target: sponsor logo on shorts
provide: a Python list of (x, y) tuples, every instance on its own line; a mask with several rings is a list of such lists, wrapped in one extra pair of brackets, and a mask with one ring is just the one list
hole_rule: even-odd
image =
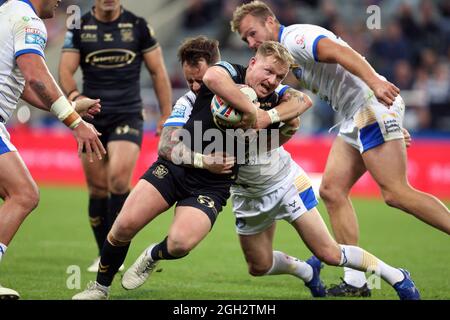
[(132, 128), (128, 125), (123, 125), (125, 126), (120, 126), (116, 127), (115, 132), (118, 135), (132, 135), (139, 136), (139, 131), (138, 129)]
[(169, 172), (167, 168), (163, 165), (159, 165), (153, 170), (152, 174), (159, 179), (163, 179), (168, 173)]
[(197, 200), (200, 204), (204, 205), (209, 208), (214, 208), (214, 200), (207, 196), (199, 195), (201, 196), (198, 196)]
[(399, 132), (401, 132), (401, 128), (399, 123), (398, 116), (396, 113), (391, 112), (387, 114), (385, 114), (382, 116), (383, 120), (383, 123), (387, 134)]

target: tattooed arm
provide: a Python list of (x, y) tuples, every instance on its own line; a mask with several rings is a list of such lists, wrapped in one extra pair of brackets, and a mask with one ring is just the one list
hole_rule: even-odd
[(220, 174), (228, 174), (233, 173), (231, 169), (234, 165), (235, 157), (229, 157), (222, 153), (217, 153), (213, 155), (204, 155), (193, 151), (186, 146), (180, 139), (182, 127), (178, 126), (167, 126), (162, 128), (158, 149), (158, 155), (163, 158), (177, 165), (180, 165), (188, 167), (193, 167), (201, 169), (205, 169), (213, 173)]
[(49, 111), (56, 115), (58, 119), (72, 129), (73, 134), (78, 143), (78, 151), (80, 155), (85, 148), (89, 160), (93, 162), (93, 153), (98, 159), (102, 159), (102, 155), (106, 153), (106, 151), (98, 138), (99, 134), (92, 125), (90, 125), (83, 121), (78, 113), (73, 108), (64, 96), (47, 67), (44, 60), (39, 54), (27, 53), (17, 57), (16, 61), (26, 81), (25, 94), (24, 99), (30, 98), (30, 102), (34, 102), (38, 104), (36, 107)]
[(256, 128), (257, 129), (267, 128), (271, 123), (282, 122), (287, 122), (287, 121), (298, 117), (302, 114), (312, 106), (312, 102), (309, 96), (299, 91), (289, 87), (284, 93), (278, 105), (274, 108), (268, 111), (258, 110), (258, 114)]

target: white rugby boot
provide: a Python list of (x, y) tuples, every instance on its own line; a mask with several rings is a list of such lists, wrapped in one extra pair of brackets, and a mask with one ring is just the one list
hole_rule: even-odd
[(72, 297), (72, 300), (107, 300), (109, 296), (109, 288), (107, 287), (102, 286), (95, 281), (90, 281), (87, 286), (87, 289), (77, 294)]
[(14, 290), (8, 288), (2, 287), (0, 284), (0, 300), (16, 300), (20, 298), (20, 297), (19, 293)]
[(156, 244), (153, 244), (143, 252), (128, 270), (124, 274), (122, 278), (121, 283), (123, 288), (129, 290), (135, 289), (141, 286), (148, 278), (155, 269), (159, 262), (160, 261), (153, 261), (151, 257), (147, 255), (147, 252), (151, 250)]

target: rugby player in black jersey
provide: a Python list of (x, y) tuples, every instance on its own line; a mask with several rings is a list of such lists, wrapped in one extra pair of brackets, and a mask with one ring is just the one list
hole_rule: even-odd
[[(166, 124), (178, 128), (182, 125), (185, 135), (182, 141), (173, 136), (174, 131), (164, 129), (159, 148), (160, 157), (143, 176), (126, 201), (108, 236), (103, 249), (96, 281), (89, 284), (86, 290), (74, 296), (73, 299), (85, 299), (89, 300), (106, 299), (114, 276), (125, 259), (131, 241), (138, 231), (160, 214), (176, 204), (174, 220), (166, 238), (159, 243), (146, 249), (122, 279), (122, 286), (127, 289), (136, 288), (144, 282), (160, 260), (172, 260), (184, 257), (209, 233), (219, 212), (229, 196), (229, 188), (234, 181), (236, 167), (233, 157), (229, 157), (223, 150), (215, 150), (216, 154), (204, 154), (208, 141), (193, 141), (196, 135), (203, 137), (208, 130), (216, 129), (210, 109), (212, 95), (217, 94), (243, 113), (243, 126), (248, 128), (255, 125), (257, 106), (261, 104), (275, 106), (280, 100), (276, 90), (288, 72), (292, 58), (283, 47), (273, 41), (261, 46), (247, 68), (222, 61), (214, 65), (219, 55), (216, 42), (203, 43), (203, 50), (211, 53), (195, 58), (202, 50), (193, 50), (190, 57), (184, 56), (182, 50), (188, 50), (189, 46), (182, 46), (179, 53), (184, 71), (189, 68), (187, 80), (196, 99), (191, 109), (182, 104), (193, 100), (187, 95), (179, 100)], [(259, 104), (253, 104), (238, 88), (235, 84), (247, 84), (255, 90), (259, 99)], [(189, 118), (184, 125), (175, 119)], [(204, 77), (197, 77), (211, 64)], [(226, 139), (224, 132), (218, 139)]]
[[(59, 74), (61, 85), (70, 100), (77, 100), (87, 96), (101, 99), (102, 111), (91, 121), (102, 134), (101, 139), (109, 154), (104, 160), (89, 163), (84, 155), (82, 161), (89, 191), (89, 218), (100, 252), (110, 228), (129, 193), (133, 171), (138, 158), (142, 141), (143, 127), (142, 104), (140, 93), (140, 74), (142, 62), (144, 62), (152, 78), (161, 113), (158, 132), (171, 111), (171, 89), (163, 59), (162, 51), (150, 27), (145, 20), (124, 9), (118, 0), (96, 0), (93, 9), (82, 17), (80, 29), (68, 30), (66, 37), (59, 69)], [(73, 75), (80, 66), (83, 73), (83, 88), (79, 91)], [(87, 269), (93, 272), (97, 271), (99, 258)]]

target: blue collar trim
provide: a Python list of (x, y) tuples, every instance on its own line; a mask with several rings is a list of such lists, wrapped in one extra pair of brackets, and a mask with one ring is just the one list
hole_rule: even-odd
[(284, 25), (280, 25), (280, 28), (278, 36), (278, 42), (281, 42), (282, 34), (285, 28), (285, 27)]

